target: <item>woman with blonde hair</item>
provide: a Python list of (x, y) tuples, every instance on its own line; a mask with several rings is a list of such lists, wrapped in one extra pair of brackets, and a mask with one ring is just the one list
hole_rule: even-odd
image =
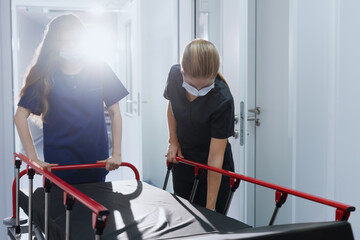
[[(86, 61), (82, 47), (85, 34), (85, 27), (77, 16), (70, 14), (55, 17), (46, 27), (43, 39), (34, 56), (34, 61), (26, 77), (24, 86), (20, 93), (20, 99), (14, 119), (25, 153), (31, 160), (37, 163), (42, 167), (51, 170), (51, 166), (93, 163), (99, 160), (106, 162), (106, 169), (111, 170), (118, 168), (122, 162), (121, 153), (121, 143), (122, 121), (118, 102), (129, 93), (108, 65), (99, 61)], [(87, 170), (55, 171), (55, 175), (72, 184), (104, 181), (107, 173), (105, 169), (91, 169)], [(43, 143), (44, 159), (40, 160), (37, 154), (29, 128), (27, 120), (30, 114), (41, 116), (43, 125)], [(109, 154), (108, 137), (106, 128), (104, 112), (104, 103), (107, 108), (111, 119), (113, 142), (111, 158)]]
[[(234, 171), (234, 166), (231, 149), (228, 139), (234, 132), (234, 102), (228, 85), (219, 71), (220, 63), (220, 57), (214, 45), (207, 40), (195, 39), (186, 46), (182, 55), (181, 64), (172, 66), (168, 76), (167, 84), (164, 93), (164, 97), (169, 100), (167, 113), (169, 132), (169, 146), (167, 156), (168, 162), (177, 163), (176, 156), (230, 171)], [(223, 213), (230, 188), (228, 178), (214, 172), (209, 172), (201, 176), (196, 194), (193, 202), (219, 212)], [(194, 180), (194, 172), (193, 167), (183, 164), (173, 164), (173, 181), (174, 193), (184, 198), (189, 199)]]

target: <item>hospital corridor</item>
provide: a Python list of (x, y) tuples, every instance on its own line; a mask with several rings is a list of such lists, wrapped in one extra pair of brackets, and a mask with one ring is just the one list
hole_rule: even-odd
[(360, 0), (71, 0), (0, 0), (0, 160), (0, 239), (74, 239), (339, 239), (360, 239), (360, 191), (357, 184), (360, 180), (360, 112), (356, 104), (360, 101)]

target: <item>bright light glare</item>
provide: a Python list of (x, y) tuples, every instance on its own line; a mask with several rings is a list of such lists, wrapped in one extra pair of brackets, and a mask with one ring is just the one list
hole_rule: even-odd
[(99, 15), (103, 14), (105, 10), (104, 9), (102, 6), (98, 5), (97, 6), (93, 6), (90, 10), (90, 12), (94, 14), (95, 15)]
[(115, 49), (116, 49), (113, 32), (106, 28), (98, 26), (87, 27), (88, 32), (84, 40), (84, 55), (90, 59), (101, 60), (109, 62), (111, 61)]

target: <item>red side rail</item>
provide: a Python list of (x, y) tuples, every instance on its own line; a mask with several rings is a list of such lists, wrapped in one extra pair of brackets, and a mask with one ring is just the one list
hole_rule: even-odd
[[(73, 187), (50, 172), (44, 169), (37, 164), (31, 161), (24, 155), (20, 153), (14, 153), (14, 156), (25, 162), (29, 166), (44, 176), (59, 187), (89, 208), (97, 215), (102, 216), (104, 213), (101, 211), (108, 211), (106, 208), (96, 202)], [(99, 163), (91, 164), (69, 165), (55, 166), (51, 168), (52, 171), (71, 170), (80, 169), (101, 168), (105, 168), (106, 163), (101, 162), (97, 162)], [(16, 198), (16, 178), (13, 182), (12, 190), (13, 210), (13, 214), (12, 218), (16, 218), (16, 208), (15, 204)], [(131, 168), (135, 175), (136, 180), (140, 180), (139, 172), (136, 167), (129, 163), (124, 162), (120, 166), (125, 166)], [(20, 172), (19, 178), (28, 173), (28, 168)]]
[[(52, 171), (71, 170), (83, 169), (98, 168), (104, 168), (106, 164), (105, 162), (96, 162), (98, 163), (91, 164), (87, 164), (71, 165), (66, 165), (50, 167)], [(126, 162), (123, 162), (122, 161), (121, 166), (128, 167), (132, 169), (135, 175), (136, 180), (140, 180), (139, 172), (138, 171), (135, 166), (131, 164)]]
[[(109, 213), (108, 209), (103, 206), (84, 194), (75, 188), (56, 176), (47, 170), (43, 168), (37, 164), (31, 161), (24, 155), (20, 153), (21, 154), (14, 153), (14, 156), (25, 162), (28, 165), (37, 172), (39, 173), (62, 189), (73, 197), (87, 207), (94, 213), (99, 216), (105, 216)], [(23, 170), (26, 171), (28, 170)]]
[[(350, 216), (350, 212), (355, 211), (355, 207), (331, 200), (320, 197), (299, 191), (274, 184), (253, 178), (247, 176), (232, 172), (210, 166), (203, 164), (184, 159), (177, 157), (176, 156), (176, 160), (180, 162), (200, 168), (220, 173), (233, 178), (238, 179), (268, 188), (273, 189), (280, 193), (285, 195), (289, 194), (305, 199), (336, 208), (336, 221), (344, 220), (348, 220), (349, 216)], [(277, 193), (276, 195), (277, 199), (279, 197)]]

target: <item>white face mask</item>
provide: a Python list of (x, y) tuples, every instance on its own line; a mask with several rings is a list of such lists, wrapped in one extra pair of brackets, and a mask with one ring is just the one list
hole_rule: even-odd
[(190, 94), (194, 96), (204, 96), (214, 88), (215, 82), (214, 82), (208, 87), (203, 88), (199, 90), (198, 90), (184, 81), (183, 82), (182, 87)]
[(59, 51), (59, 56), (66, 60), (67, 61), (71, 63), (77, 63), (81, 60), (82, 56), (82, 55), (79, 51), (72, 49), (64, 49)]

